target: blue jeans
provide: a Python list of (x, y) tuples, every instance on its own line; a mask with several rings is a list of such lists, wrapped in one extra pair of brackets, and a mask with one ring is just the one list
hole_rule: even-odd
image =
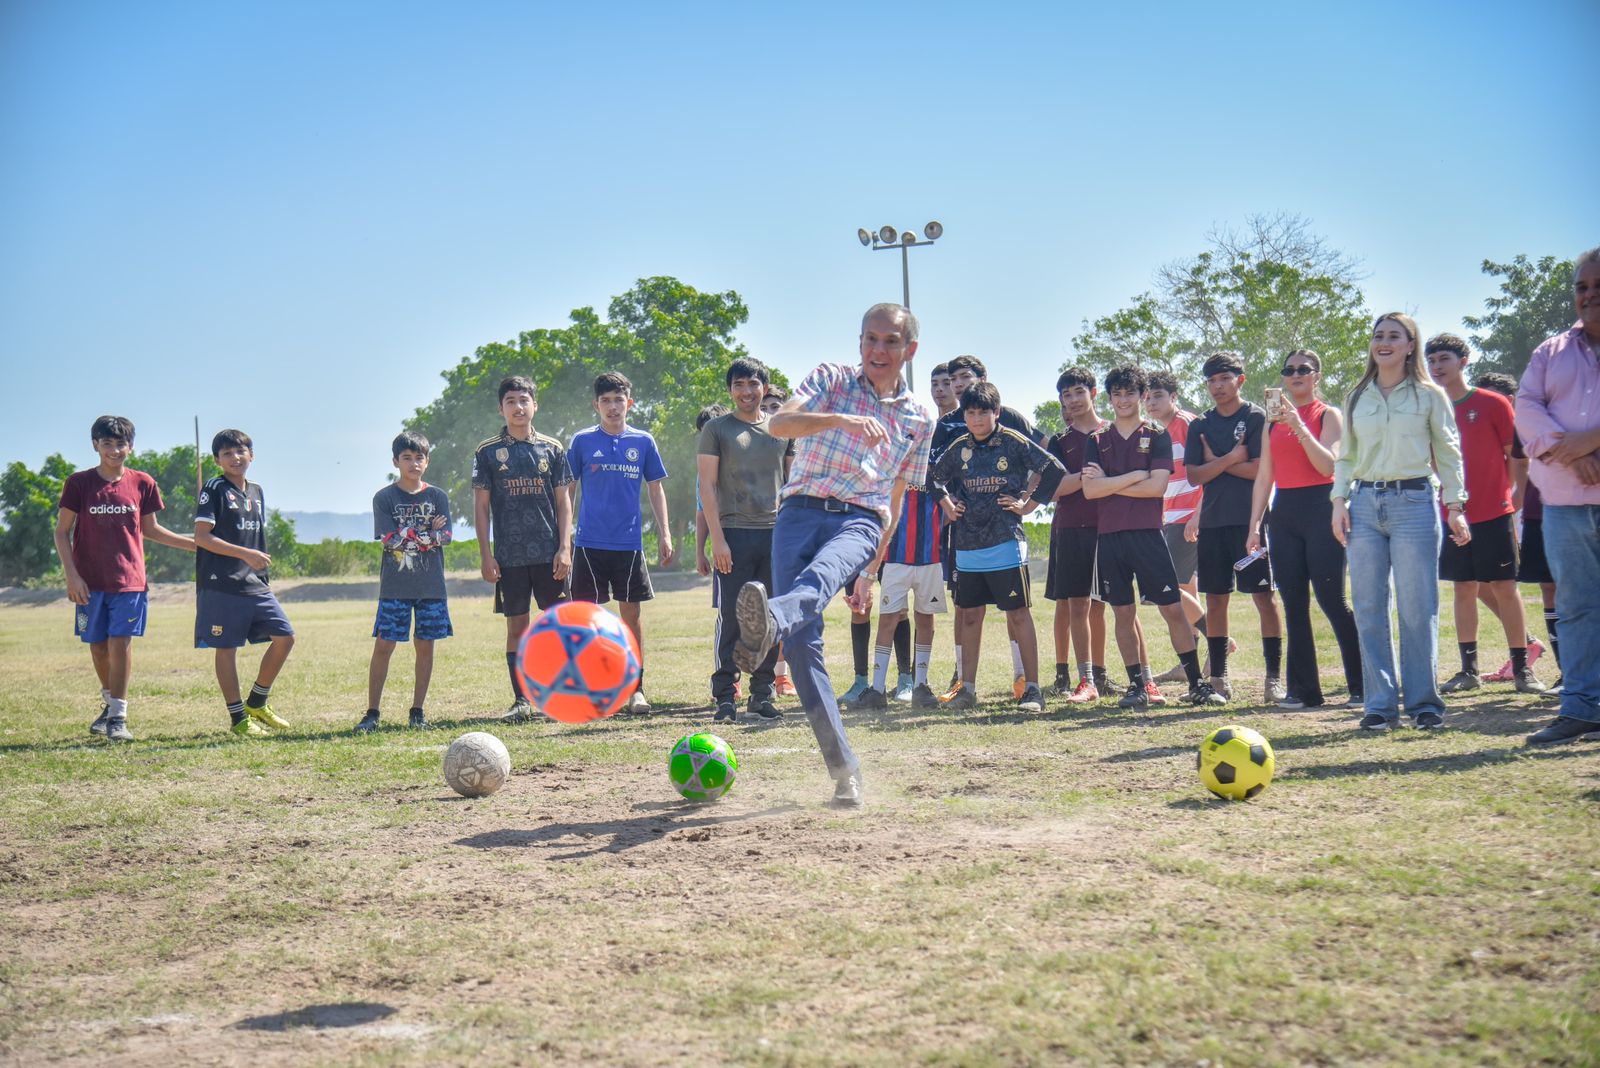
[[(1363, 664), (1365, 714), (1377, 713), (1397, 722), (1401, 703), (1413, 718), (1425, 711), (1445, 713), (1436, 683), (1439, 611), (1438, 566), (1442, 524), (1437, 496), (1430, 490), (1403, 490), (1354, 487), (1349, 500), (1351, 530), (1347, 547), (1353, 606)], [(1390, 623), (1390, 588), (1391, 574), (1399, 623), (1400, 672), (1397, 681)]]
[(1600, 722), (1600, 506), (1581, 505), (1563, 506), (1545, 504), (1543, 529), (1546, 555), (1556, 581), (1556, 606), (1561, 646), (1562, 688), (1560, 710), (1562, 716), (1592, 722)]
[(882, 529), (877, 519), (858, 512), (833, 512), (787, 504), (780, 508), (772, 539), (772, 567), (774, 595), (769, 601), (792, 680), (831, 776), (837, 780), (856, 773), (860, 765), (848, 742), (824, 659), (823, 611), (849, 579), (869, 563), (876, 552)]

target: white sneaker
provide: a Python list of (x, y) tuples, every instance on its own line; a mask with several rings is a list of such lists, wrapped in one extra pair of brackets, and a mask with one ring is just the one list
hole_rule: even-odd
[(631, 714), (648, 714), (652, 707), (641, 690), (636, 689), (625, 706), (624, 711)]

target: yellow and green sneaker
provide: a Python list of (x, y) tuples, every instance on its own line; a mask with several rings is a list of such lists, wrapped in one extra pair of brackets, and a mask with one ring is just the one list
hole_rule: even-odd
[(289, 729), (291, 725), (275, 713), (269, 704), (258, 707), (253, 707), (246, 705), (246, 710), (248, 717), (276, 730), (284, 730)]
[(265, 737), (271, 733), (251, 718), (247, 717), (232, 725), (230, 729), (236, 735), (243, 737)]

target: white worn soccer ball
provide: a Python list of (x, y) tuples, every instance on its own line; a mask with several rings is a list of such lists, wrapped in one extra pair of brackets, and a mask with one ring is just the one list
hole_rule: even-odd
[(455, 740), (449, 747), (444, 757), (443, 772), (446, 783), (459, 794), (468, 797), (480, 797), (492, 794), (502, 787), (509, 777), (511, 768), (509, 753), (503, 743), (496, 737), (485, 732), (470, 732)]

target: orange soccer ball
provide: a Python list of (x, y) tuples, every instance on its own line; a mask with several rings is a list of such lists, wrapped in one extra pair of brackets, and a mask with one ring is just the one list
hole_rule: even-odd
[(530, 625), (521, 638), (517, 654), (518, 674), (523, 692), (530, 702), (550, 718), (567, 723), (582, 723), (611, 716), (619, 710), (638, 685), (642, 670), (640, 650), (632, 632), (617, 616), (596, 604), (567, 600), (544, 611)]

